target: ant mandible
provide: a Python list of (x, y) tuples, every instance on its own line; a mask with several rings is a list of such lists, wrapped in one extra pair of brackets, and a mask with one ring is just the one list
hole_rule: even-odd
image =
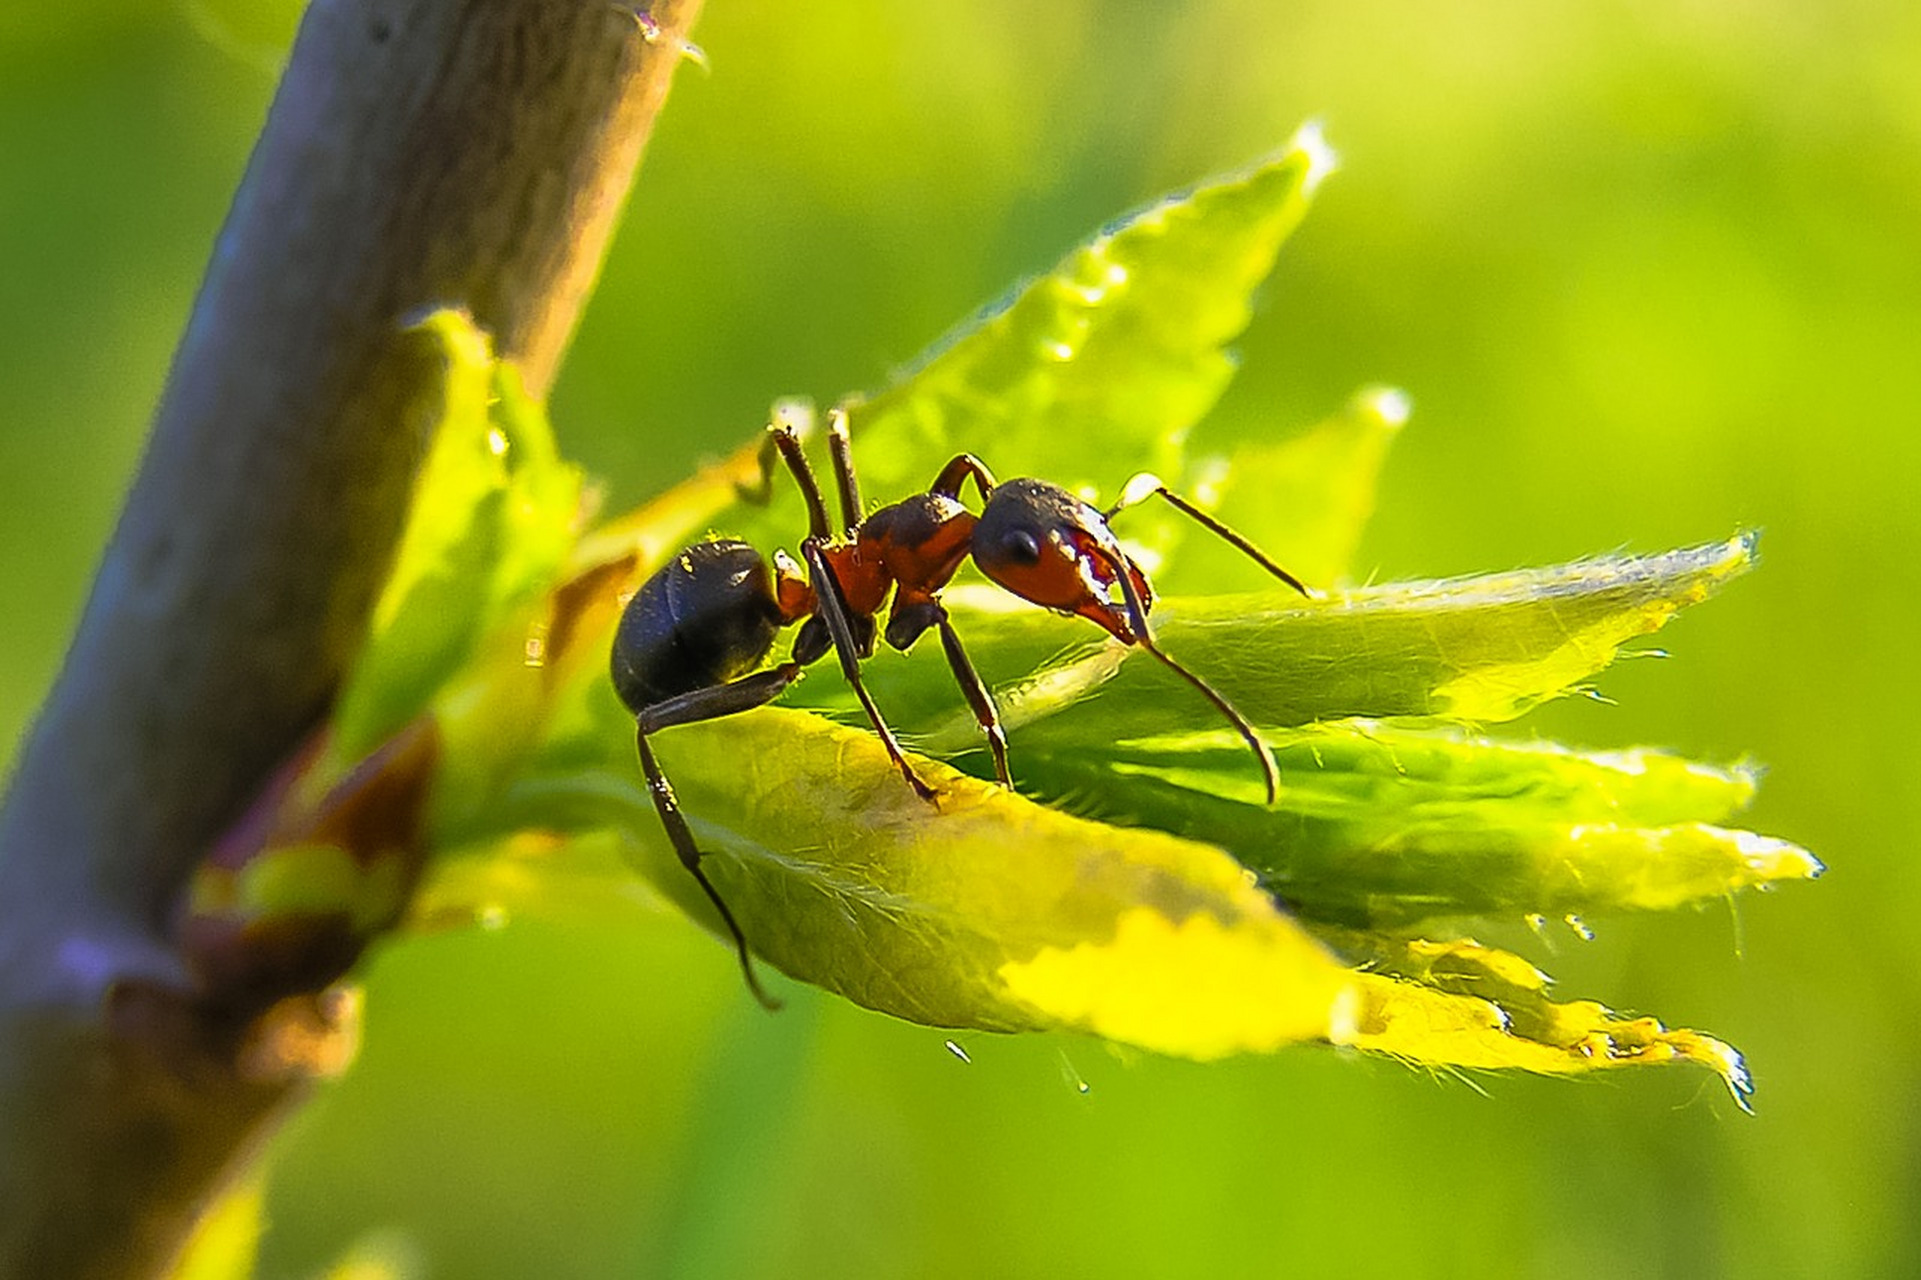
[[(700, 865), (702, 854), (650, 745), (649, 736), (669, 727), (725, 717), (771, 702), (831, 649), (884, 747), (912, 790), (931, 804), (937, 794), (914, 770), (862, 682), (859, 663), (873, 653), (878, 613), (893, 593), (883, 638), (903, 652), (929, 630), (938, 630), (950, 668), (986, 738), (1000, 784), (1011, 788), (1005, 737), (993, 699), (965, 652), (938, 595), (969, 556), (989, 579), (1014, 595), (1057, 612), (1088, 618), (1122, 643), (1143, 648), (1207, 699), (1233, 726), (1259, 760), (1270, 805), (1278, 793), (1277, 765), (1253, 727), (1218, 691), (1161, 650), (1147, 620), (1154, 598), (1148, 578), (1121, 548), (1108, 523), (1123, 510), (1156, 494), (1240, 550), (1281, 581), (1306, 595), (1308, 589), (1249, 542), (1148, 475), (1135, 476), (1114, 506), (1102, 512), (1055, 484), (1029, 477), (1001, 482), (971, 453), (954, 456), (925, 491), (864, 515), (843, 408), (831, 414), (828, 441), (844, 527), (837, 536), (830, 527), (825, 501), (794, 426), (777, 414), (761, 451), (758, 499), (770, 491), (776, 455), (791, 473), (808, 509), (809, 531), (799, 548), (805, 570), (782, 551), (770, 562), (746, 542), (715, 538), (684, 549), (643, 584), (625, 607), (612, 645), (611, 670), (616, 692), (636, 717), (638, 753), (652, 799), (681, 863), (700, 885), (731, 934), (749, 988), (764, 1006), (779, 1007), (758, 982), (740, 925)], [(782, 627), (801, 623), (788, 660), (760, 671)], [(961, 489), (971, 478), (984, 505), (978, 517), (960, 503)]]

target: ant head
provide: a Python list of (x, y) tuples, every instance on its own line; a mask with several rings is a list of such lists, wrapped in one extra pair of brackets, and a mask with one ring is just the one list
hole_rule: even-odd
[(1143, 613), (1153, 598), (1147, 579), (1123, 553), (1102, 512), (1058, 486), (1036, 479), (1013, 479), (993, 488), (971, 539), (971, 551), (976, 564), (989, 579), (1015, 595), (1046, 608), (1082, 616), (1098, 624), (1124, 643), (1135, 644), (1139, 639), (1127, 605), (1123, 575), (1138, 597)]

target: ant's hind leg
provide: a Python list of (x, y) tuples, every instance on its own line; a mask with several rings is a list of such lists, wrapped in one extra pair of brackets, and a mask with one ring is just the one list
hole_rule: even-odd
[(737, 482), (735, 486), (736, 495), (741, 500), (759, 506), (766, 506), (771, 500), (773, 479), (780, 454), (775, 439), (775, 432), (785, 430), (803, 440), (812, 433), (814, 419), (812, 405), (803, 399), (784, 399), (776, 402), (772, 408), (768, 426), (763, 432), (756, 458), (758, 474), (754, 483)]
[(832, 535), (820, 486), (802, 449), (802, 439), (812, 431), (813, 413), (811, 407), (800, 401), (782, 401), (776, 405), (758, 454), (759, 477), (753, 485), (736, 484), (736, 493), (742, 500), (764, 505), (770, 500), (776, 459), (783, 462), (793, 477), (808, 509), (810, 537), (824, 541)]
[(730, 683), (696, 690), (649, 705), (637, 715), (637, 747), (649, 794), (680, 863), (694, 878), (717, 911), (733, 941), (748, 988), (766, 1009), (778, 1009), (781, 1004), (767, 993), (758, 980), (744, 935), (731, 911), (700, 865), (703, 856), (681, 811), (674, 792), (651, 749), (649, 734), (672, 726), (720, 718), (768, 703), (799, 677), (800, 664), (790, 662)]
[(644, 728), (637, 732), (638, 751), (651, 798), (681, 864), (692, 875), (714, 907), (732, 938), (746, 984), (759, 1003), (768, 1010), (778, 1010), (782, 1005), (763, 988), (756, 973), (744, 935), (730, 909), (700, 865), (701, 853), (681, 811), (671, 785), (657, 763)]

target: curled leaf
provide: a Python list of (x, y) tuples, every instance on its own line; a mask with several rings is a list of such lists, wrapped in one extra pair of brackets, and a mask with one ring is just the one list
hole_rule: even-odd
[(1472, 1069), (1519, 1069), (1541, 1074), (1576, 1074), (1613, 1068), (1685, 1062), (1708, 1068), (1721, 1078), (1738, 1105), (1748, 1111), (1754, 1083), (1740, 1054), (1726, 1043), (1697, 1031), (1667, 1028), (1654, 1018), (1621, 1016), (1593, 1001), (1555, 1002), (1547, 997), (1549, 978), (1516, 956), (1466, 940), (1446, 943), (1398, 942), (1344, 934), (1343, 941), (1366, 960), (1367, 969), (1359, 975), (1354, 1021), (1339, 1032), (1342, 1043), (1414, 1062)]
[(1078, 750), (1026, 752), (1022, 773), (1043, 795), (1078, 797), (1089, 816), (1163, 830), (1226, 847), (1290, 907), (1312, 919), (1394, 930), (1462, 916), (1513, 919), (1622, 910), (1663, 910), (1781, 881), (1813, 878), (1823, 869), (1811, 854), (1788, 842), (1718, 825), (1747, 805), (1756, 784), (1752, 769), (1712, 767), (1651, 750), (1586, 754), (1547, 744), (1500, 743), (1454, 730), (1416, 729), (1372, 722), (1338, 721), (1267, 733), (1281, 771), (1281, 799), (1267, 807), (1240, 743), (1219, 733), (1123, 740), (1099, 758)]
[(574, 539), (582, 501), (579, 471), (559, 458), (543, 408), (526, 395), (513, 368), (495, 362), (490, 341), (464, 312), (440, 309), (419, 321), (412, 333), (438, 346), (446, 364), (437, 434), (419, 479), (396, 563), (375, 610), (371, 633), (333, 718), (329, 768), (342, 771), (425, 708), (493, 630), (549, 588)]
[[(871, 733), (842, 728), (804, 713), (768, 708), (662, 734), (658, 751), (707, 856), (705, 866), (762, 956), (789, 973), (873, 1008), (929, 1024), (997, 1030), (1072, 1027), (1202, 1057), (1326, 1035), (1346, 973), (1221, 851), (1156, 832), (1123, 830), (1073, 817), (928, 762), (925, 775), (942, 791), (936, 807), (912, 794)], [(637, 838), (654, 882), (690, 912), (712, 920), (711, 909), (671, 853), (625, 750), (615, 750), (599, 776), (578, 768), (525, 782), (519, 801), (586, 826), (618, 821)], [(1169, 987), (1161, 994), (1125, 976), (1157, 964), (1243, 989), (1253, 972), (1265, 1000), (1224, 1002), (1205, 1016), (1192, 1009), (1192, 991)]]

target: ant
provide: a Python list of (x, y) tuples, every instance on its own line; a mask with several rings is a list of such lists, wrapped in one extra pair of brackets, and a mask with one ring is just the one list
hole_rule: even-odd
[[(762, 502), (770, 494), (776, 456), (786, 464), (808, 508), (809, 532), (798, 548), (805, 568), (781, 550), (769, 561), (743, 541), (715, 538), (685, 548), (643, 584), (626, 605), (613, 642), (610, 668), (616, 692), (636, 717), (638, 753), (652, 799), (680, 861), (712, 901), (734, 942), (748, 986), (763, 1006), (778, 1008), (756, 978), (743, 932), (700, 864), (702, 854), (648, 741), (660, 730), (735, 714), (770, 702), (831, 650), (884, 747), (912, 790), (932, 804), (938, 793), (915, 772), (862, 682), (859, 663), (874, 652), (878, 613), (893, 594), (883, 638), (904, 652), (929, 630), (938, 630), (950, 668), (987, 741), (999, 783), (1011, 789), (1005, 737), (993, 699), (964, 650), (938, 595), (969, 556), (988, 579), (1015, 595), (1056, 612), (1087, 617), (1123, 644), (1144, 649), (1208, 700), (1237, 731), (1261, 764), (1269, 805), (1277, 797), (1278, 775), (1273, 757), (1250, 723), (1215, 689), (1161, 650), (1147, 620), (1154, 598), (1147, 576), (1123, 551), (1108, 523), (1122, 511), (1157, 494), (1305, 596), (1310, 590), (1247, 540), (1144, 473), (1128, 483), (1117, 503), (1103, 512), (1053, 483), (1027, 477), (999, 483), (981, 460), (962, 452), (945, 465), (926, 491), (863, 515), (844, 406), (831, 413), (828, 440), (842, 518), (840, 533), (832, 531), (821, 489), (793, 424), (778, 413), (761, 449), (759, 483), (741, 494)], [(788, 660), (761, 670), (781, 628), (800, 623)], [(984, 506), (977, 517), (959, 499), (970, 478)]]

